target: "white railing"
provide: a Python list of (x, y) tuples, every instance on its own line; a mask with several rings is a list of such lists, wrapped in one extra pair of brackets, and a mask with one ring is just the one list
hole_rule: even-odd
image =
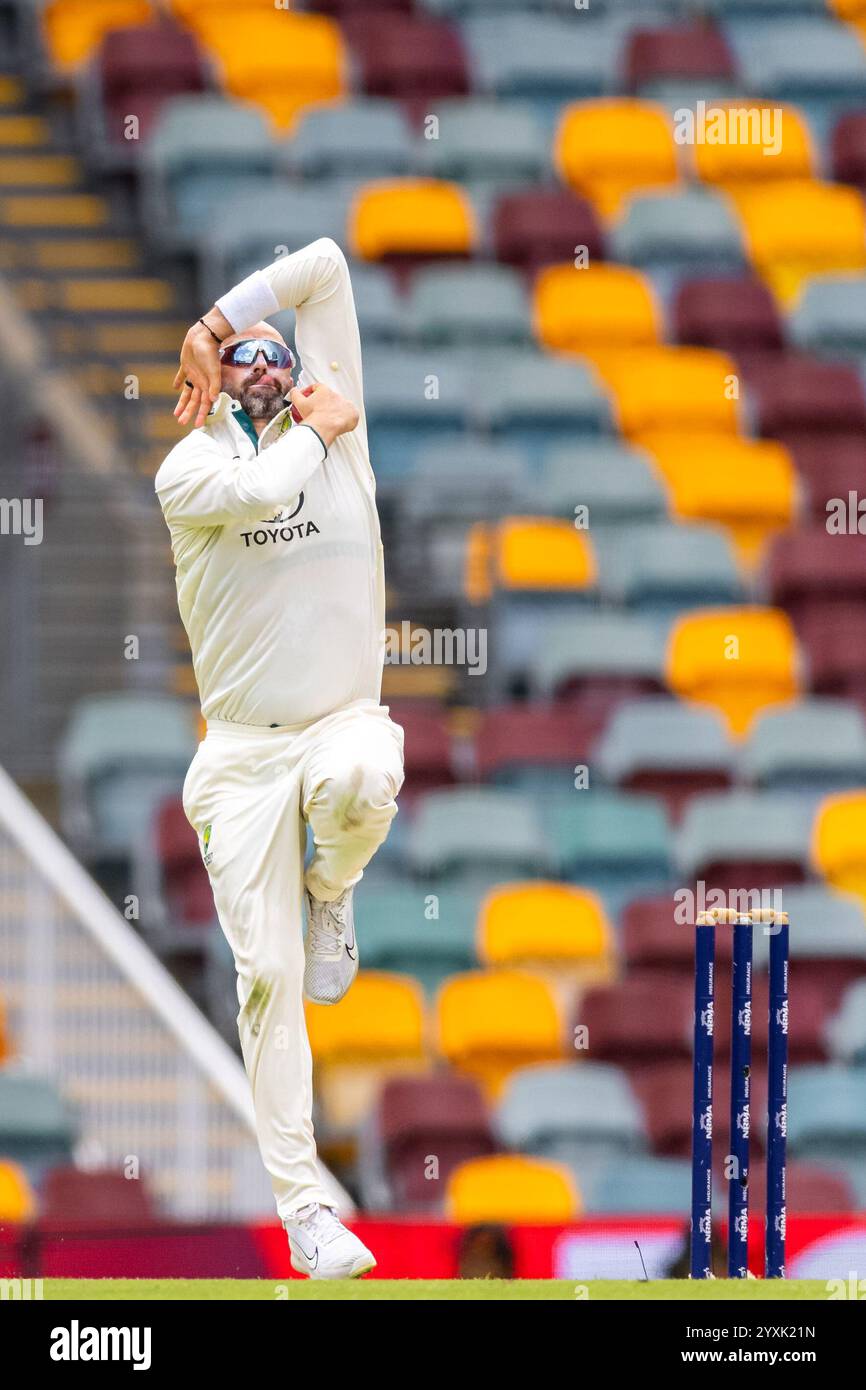
[[(51, 1077), (74, 1108), (79, 1126), (82, 1156), (122, 1171), (134, 1162), (165, 1213), (181, 1219), (231, 1220), (275, 1215), (274, 1201), (255, 1143), (251, 1092), (241, 1063), (9, 777), (0, 768), (0, 990), (17, 1056), (8, 1064)], [(351, 1200), (324, 1168), (321, 1178), (343, 1212), (352, 1210)]]

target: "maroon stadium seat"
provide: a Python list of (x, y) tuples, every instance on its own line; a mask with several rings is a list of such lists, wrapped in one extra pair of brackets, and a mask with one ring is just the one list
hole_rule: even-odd
[(815, 693), (853, 699), (866, 710), (866, 602), (856, 603), (836, 603), (825, 612), (807, 613), (798, 624), (798, 634), (801, 646), (805, 653), (810, 675), (810, 687)]
[(105, 111), (106, 128), (110, 142), (128, 144), (124, 137), (125, 121), (131, 112), (138, 117), (141, 137), (146, 137), (166, 100), (174, 96), (206, 90), (209, 85), (204, 58), (193, 36), (168, 22), (148, 26), (132, 27), (108, 32), (102, 42), (96, 60), (97, 76)]
[(429, 98), (466, 95), (470, 89), (466, 57), (458, 30), (445, 22), (393, 12), (364, 14), (358, 10), (345, 20), (344, 29), (353, 53), (359, 65), (362, 90), (371, 95), (397, 98), (409, 103), (415, 112), (420, 112)]
[(565, 190), (541, 189), (504, 195), (495, 206), (492, 217), (492, 238), (497, 259), (531, 273), (548, 264), (573, 260), (576, 247), (586, 246), (590, 262), (604, 258), (604, 237), (597, 215), (589, 202)]
[(866, 190), (866, 110), (845, 115), (839, 120), (832, 134), (831, 147), (831, 155), (833, 178), (844, 183), (849, 183)]
[[(824, 1062), (828, 1060), (825, 1033), (828, 1011), (824, 994), (820, 981), (809, 978), (799, 971), (796, 999), (796, 1027), (789, 1030), (789, 1058), (792, 1065)], [(761, 1066), (766, 1061), (768, 1032), (767, 976), (765, 971), (755, 971), (753, 979), (752, 1040), (753, 1056)], [(729, 987), (723, 1004), (719, 991), (721, 971), (717, 979), (717, 996), (714, 1023), (716, 1047), (721, 1058), (729, 1055), (731, 1035), (730, 996)]]
[(51, 1169), (45, 1177), (40, 1204), (40, 1219), (45, 1223), (82, 1226), (136, 1227), (152, 1224), (159, 1220), (145, 1182), (141, 1179), (129, 1180), (116, 1170), (98, 1171), (82, 1171), (70, 1166)]
[(371, 0), (308, 0), (304, 8), (318, 14), (325, 14), (340, 20), (367, 12), (372, 7), (379, 12), (393, 11), (409, 14), (415, 10), (414, 0), (375, 0), (375, 5), (371, 6)]
[[(814, 521), (823, 523), (827, 516), (827, 502), (841, 498), (846, 502), (851, 491), (863, 497), (866, 487), (866, 437), (859, 433), (813, 434), (785, 435), (784, 441), (792, 455), (797, 471), (804, 483), (804, 490)], [(866, 530), (866, 515), (862, 522)]]
[[(476, 1082), (468, 1078), (444, 1074), (427, 1077), (400, 1077), (388, 1081), (383, 1088), (379, 1104), (379, 1122), (386, 1159), (386, 1170), (397, 1206), (403, 1210), (436, 1207), (442, 1203), (446, 1178), (461, 1163), (469, 1159), (491, 1154), (498, 1149), (482, 1093)], [(433, 1183), (426, 1177), (428, 1156), (435, 1153), (439, 1166), (439, 1181)]]
[[(622, 915), (622, 942), (627, 968), (643, 972), (658, 971), (669, 976), (674, 973), (693, 980), (694, 964), (694, 925), (682, 924), (674, 918), (677, 906), (672, 892), (634, 899), (627, 904)], [(732, 933), (718, 930), (716, 942), (716, 963), (726, 967), (732, 957)]]
[(616, 1062), (635, 1075), (656, 1063), (691, 1056), (693, 1001), (693, 983), (675, 974), (665, 975), (650, 972), (632, 974), (616, 985), (591, 988), (584, 995), (574, 1020), (575, 1026), (586, 1026), (594, 1060)]
[(866, 430), (866, 396), (857, 370), (849, 366), (826, 362), (803, 352), (744, 354), (740, 359), (750, 403), (755, 407), (757, 431), (764, 435), (777, 436), (794, 431), (829, 432)]
[(648, 84), (675, 79), (703, 79), (735, 82), (737, 75), (734, 59), (724, 38), (717, 30), (705, 25), (683, 25), (667, 28), (634, 30), (627, 43), (624, 62), (627, 89), (635, 93)]
[(582, 712), (580, 705), (515, 704), (489, 710), (484, 716), (475, 740), (478, 776), (482, 780), (508, 781), (510, 775), (530, 767), (547, 766), (573, 767), (585, 761), (599, 729), (599, 721)]
[(735, 354), (745, 350), (779, 351), (784, 345), (784, 332), (781, 318), (772, 294), (764, 283), (754, 277), (743, 277), (690, 279), (681, 284), (674, 298), (672, 310), (673, 338), (684, 344), (708, 347)]
[(449, 784), (455, 780), (452, 763), (452, 741), (446, 712), (439, 706), (425, 703), (389, 702), (391, 718), (405, 730), (404, 761), (406, 779), (401, 794), (401, 804), (418, 792)]
[[(632, 1083), (643, 1110), (651, 1147), (658, 1154), (688, 1158), (691, 1151), (692, 1063), (684, 1059), (652, 1066), (634, 1074)], [(717, 1154), (728, 1153), (730, 1090), (730, 1061), (718, 1047), (715, 1052), (714, 1093), (714, 1137)], [(753, 1154), (763, 1150), (763, 1130), (759, 1118), (767, 1113), (767, 1081), (765, 1068), (760, 1065), (752, 1068), (751, 1081)]]
[(840, 603), (866, 604), (866, 539), (858, 534), (830, 534), (824, 525), (818, 524), (786, 534), (774, 543), (768, 561), (767, 582), (771, 602), (786, 609), (798, 625), (813, 615), (834, 619), (836, 605)]
[(157, 814), (157, 851), (160, 865), (163, 893), (171, 922), (181, 926), (208, 926), (212, 920), (214, 911), (209, 879), (202, 861), (196, 835), (186, 818), (181, 800), (173, 797), (161, 804)]

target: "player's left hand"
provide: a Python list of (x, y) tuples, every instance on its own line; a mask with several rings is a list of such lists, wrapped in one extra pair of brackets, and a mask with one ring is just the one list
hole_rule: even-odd
[[(205, 325), (199, 321), (188, 330), (180, 353), (180, 363), (173, 385), (181, 394), (173, 414), (183, 426), (193, 423), (197, 428), (202, 425), (221, 390), (220, 367), (217, 341)], [(218, 326), (214, 330), (219, 336), (228, 336), (232, 328), (223, 320), (225, 328), (221, 334)]]

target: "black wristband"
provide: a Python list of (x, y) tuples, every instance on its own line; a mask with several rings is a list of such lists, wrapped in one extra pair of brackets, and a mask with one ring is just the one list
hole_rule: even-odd
[(319, 441), (324, 451), (324, 458), (328, 458), (328, 449), (321, 436), (315, 428), (305, 422), (301, 422), (303, 426), (311, 430)]
[(211, 335), (217, 344), (221, 346), (223, 342), (209, 325), (205, 322), (203, 318), (199, 318), (198, 322), (204, 326)]

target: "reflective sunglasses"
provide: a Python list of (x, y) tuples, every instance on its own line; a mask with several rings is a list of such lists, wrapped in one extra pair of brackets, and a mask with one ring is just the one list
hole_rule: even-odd
[(223, 364), (231, 366), (253, 366), (261, 352), (268, 366), (283, 369), (295, 367), (295, 358), (293, 353), (282, 344), (268, 339), (255, 338), (236, 342), (220, 349), (219, 355)]

